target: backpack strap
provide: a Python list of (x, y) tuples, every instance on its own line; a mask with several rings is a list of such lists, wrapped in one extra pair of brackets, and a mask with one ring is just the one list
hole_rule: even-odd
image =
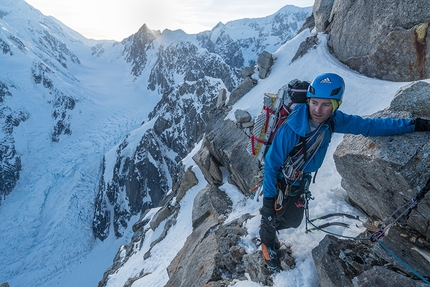
[(331, 137), (334, 132), (334, 115), (330, 117), (327, 122), (327, 123), (329, 127)]
[[(328, 123), (330, 134), (330, 136), (331, 138), (334, 132), (334, 119), (333, 121), (334, 116), (335, 115), (331, 116), (328, 120), (327, 125)], [(315, 181), (318, 170), (316, 170), (313, 177), (313, 181), (311, 182), (315, 183)]]
[[(302, 170), (301, 174), (300, 185), (299, 190), (300, 194), (304, 194), (306, 193), (305, 186), (305, 177)], [(307, 150), (306, 139), (305, 137), (301, 137), (302, 148), (303, 150), (304, 162), (308, 161), (307, 160)]]
[[(282, 171), (286, 180), (296, 180), (301, 179), (303, 174), (303, 170), (307, 164), (307, 161), (311, 159), (317, 153), (324, 138), (324, 134), (317, 131), (311, 135), (307, 137), (300, 137), (299, 141), (294, 147), (288, 155), (284, 162), (282, 169)], [(334, 125), (333, 116), (324, 123), (327, 123), (329, 127), (330, 137), (331, 137), (334, 131)], [(308, 148), (307, 143), (311, 142), (312, 137), (317, 137)], [(319, 130), (322, 126), (322, 123), (318, 128)], [(315, 175), (314, 180), (315, 182)]]

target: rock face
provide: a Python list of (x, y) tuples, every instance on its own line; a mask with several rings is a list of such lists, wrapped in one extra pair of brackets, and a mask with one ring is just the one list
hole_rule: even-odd
[[(226, 286), (234, 279), (243, 279), (246, 272), (255, 281), (270, 285), (273, 284), (269, 271), (263, 266), (261, 250), (249, 255), (242, 247), (238, 246), (239, 239), (247, 234), (247, 230), (242, 227), (244, 222), (249, 219), (250, 215), (246, 214), (228, 224), (222, 224), (229, 211), (230, 199), (218, 187), (222, 182), (222, 168), (227, 169), (230, 175), (229, 182), (237, 186), (244, 195), (249, 195), (250, 189), (254, 183), (254, 175), (259, 171), (259, 165), (256, 159), (247, 153), (246, 148), (248, 138), (232, 121), (220, 119), (205, 137), (201, 149), (193, 158), (203, 173), (208, 185), (205, 189), (201, 190), (194, 201), (192, 225), (193, 231), (180, 251), (167, 269), (170, 278), (166, 286)], [(288, 248), (284, 248), (280, 251), (283, 269), (294, 267), (295, 263)]]
[[(344, 240), (328, 235), (320, 242), (319, 246), (312, 251), (312, 255), (315, 263), (319, 280), (321, 286), (330, 287), (335, 287), (339, 286), (346, 287), (394, 286), (428, 286), (424, 282), (415, 280), (404, 276), (405, 268), (399, 263), (377, 244), (369, 243), (371, 241), (361, 241), (358, 243), (352, 240)], [(391, 238), (390, 242), (384, 242), (384, 244), (397, 254), (410, 250), (407, 262), (411, 267), (421, 272), (421, 274), (428, 274), (429, 270), (427, 261), (415, 251), (411, 247), (412, 243), (408, 240), (397, 235), (395, 238)], [(393, 241), (400, 239), (400, 243), (404, 244), (401, 249), (394, 249), (397, 244)], [(397, 272), (400, 268), (401, 272)]]
[(212, 131), (207, 134), (204, 139), (201, 150), (193, 158), (203, 173), (208, 183), (215, 185), (220, 184), (221, 176), (220, 168), (222, 167), (227, 169), (230, 175), (228, 182), (237, 186), (242, 193), (246, 195), (250, 195), (250, 190), (255, 184), (255, 177), (258, 173), (259, 169), (259, 163), (257, 159), (246, 153), (246, 146), (249, 140), (245, 133), (238, 128), (235, 123), (228, 120), (220, 119), (213, 127)]
[(0, 205), (3, 199), (12, 191), (18, 181), (21, 169), (21, 158), (17, 153), (15, 147), (15, 139), (13, 135), (14, 127), (17, 127), (20, 123), (25, 121), (30, 116), (22, 111), (17, 112), (3, 105), (3, 99), (6, 97), (12, 97), (13, 95), (9, 90), (7, 85), (0, 81), (0, 126), (4, 134), (3, 138), (0, 142), (0, 172), (1, 176), (0, 185)]
[[(194, 206), (192, 216), (193, 233), (189, 237), (184, 246), (167, 269), (170, 278), (166, 286), (202, 286), (209, 282), (221, 279), (221, 271), (218, 267), (223, 258), (229, 251), (229, 246), (236, 244), (240, 237), (246, 233), (244, 229), (234, 225), (220, 229), (216, 229), (220, 216), (226, 213), (231, 202), (224, 192), (220, 191), (216, 186), (209, 186), (199, 192), (194, 201)], [(225, 241), (230, 241), (232, 238), (232, 242), (222, 242)]]
[[(418, 205), (417, 209), (411, 212), (412, 218), (408, 224), (412, 228), (420, 232), (430, 240), (429, 221), (429, 214), (413, 215), (417, 212), (421, 214), (421, 209), (428, 205), (428, 195), (430, 179), (430, 134), (417, 132), (398, 136), (386, 137), (368, 137), (349, 135), (345, 136), (343, 142), (339, 145), (334, 154), (336, 166), (342, 178), (342, 185), (348, 193), (349, 198), (369, 215), (383, 220), (399, 207), (415, 197), (420, 193), (424, 198)], [(397, 117), (416, 118), (425, 114), (430, 115), (430, 106), (423, 107), (423, 103), (427, 101), (430, 90), (430, 84), (419, 82), (402, 89), (397, 93), (389, 108), (370, 117)], [(403, 110), (407, 107), (402, 103), (407, 103), (408, 110)]]
[[(327, 236), (313, 252), (313, 256), (322, 286), (379, 286), (377, 281), (366, 280), (373, 274), (380, 274), (379, 279), (391, 286), (404, 286), (399, 282), (403, 282), (409, 286), (422, 286), (420, 281), (415, 281), (413, 270), (424, 276), (430, 274), (429, 256), (430, 250), (430, 147), (430, 134), (417, 132), (403, 135), (384, 137), (364, 137), (360, 135), (346, 135), (334, 154), (336, 167), (342, 178), (342, 186), (347, 192), (350, 202), (356, 205), (374, 220), (373, 224), (368, 223), (368, 230), (360, 236), (361, 240), (341, 240)], [(424, 82), (416, 82), (399, 90), (389, 108), (374, 114), (370, 117), (392, 117), (415, 118), (430, 114), (429, 106), (422, 107), (428, 100), (430, 85)], [(389, 223), (394, 222), (389, 234), (383, 234), (377, 243), (370, 241), (371, 235), (380, 232), (381, 224), (385, 219)], [(411, 268), (409, 268), (394, 258), (387, 250), (393, 253)], [(407, 208), (415, 202), (413, 210)]]
[(313, 12), (317, 31), (327, 31), (330, 35), (328, 44), (335, 56), (351, 68), (367, 76), (392, 81), (411, 81), (428, 78), (430, 74), (430, 64), (428, 50), (430, 42), (429, 30), (430, 14), (430, 2), (426, 0), (399, 1), (395, 0), (381, 1), (362, 1), (344, 0), (340, 1), (326, 0), (316, 0)]
[(265, 79), (268, 75), (270, 71), (270, 69), (273, 64), (273, 56), (269, 53), (267, 51), (263, 51), (260, 55), (258, 59), (258, 66), (259, 76), (261, 79)]

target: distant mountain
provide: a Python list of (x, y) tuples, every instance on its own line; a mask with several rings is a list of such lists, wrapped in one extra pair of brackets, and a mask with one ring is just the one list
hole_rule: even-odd
[(181, 31), (154, 31), (143, 25), (141, 29), (121, 42), (88, 40), (50, 16), (46, 17), (22, 0), (11, 0), (0, 4), (0, 158), (0, 213), (3, 223), (0, 227), (2, 252), (0, 262), (8, 262), (0, 270), (1, 280), (21, 280), (33, 286), (43, 286), (44, 280), (86, 254), (94, 243), (94, 237), (104, 240), (110, 233), (120, 238), (130, 225), (130, 220), (150, 207), (157, 206), (175, 182), (175, 177), (182, 172), (180, 162), (201, 138), (210, 121), (210, 112), (221, 88), (230, 91), (240, 83), (242, 68), (255, 65), (258, 56), (263, 50), (273, 52), (294, 36), (311, 12), (311, 8), (285, 7), (272, 16), (256, 19), (245, 19), (219, 24), (212, 29), (192, 36)]

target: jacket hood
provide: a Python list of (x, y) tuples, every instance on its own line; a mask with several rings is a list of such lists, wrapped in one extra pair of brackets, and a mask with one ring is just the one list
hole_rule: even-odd
[(297, 134), (302, 137), (305, 137), (306, 135), (310, 130), (308, 111), (308, 107), (307, 104), (297, 104), (293, 109), (287, 120), (287, 123), (290, 128)]

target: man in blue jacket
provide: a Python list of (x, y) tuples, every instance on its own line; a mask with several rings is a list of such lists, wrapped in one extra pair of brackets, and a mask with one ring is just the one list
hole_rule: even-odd
[(345, 114), (338, 109), (341, 104), (345, 86), (343, 79), (338, 74), (326, 73), (316, 77), (309, 86), (307, 93), (307, 103), (296, 106), (285, 123), (278, 130), (270, 148), (265, 157), (263, 188), (263, 202), (260, 235), (262, 250), (269, 269), (275, 272), (279, 267), (279, 261), (276, 251), (281, 247), (276, 235), (277, 230), (296, 228), (301, 224), (304, 213), (304, 200), (303, 195), (308, 191), (308, 187), (311, 180), (311, 172), (316, 172), (322, 164), (330, 142), (332, 132), (352, 134), (360, 134), (364, 136), (385, 136), (402, 134), (417, 131), (430, 131), (430, 121), (418, 118), (414, 120), (406, 119), (380, 118), (374, 119)]

